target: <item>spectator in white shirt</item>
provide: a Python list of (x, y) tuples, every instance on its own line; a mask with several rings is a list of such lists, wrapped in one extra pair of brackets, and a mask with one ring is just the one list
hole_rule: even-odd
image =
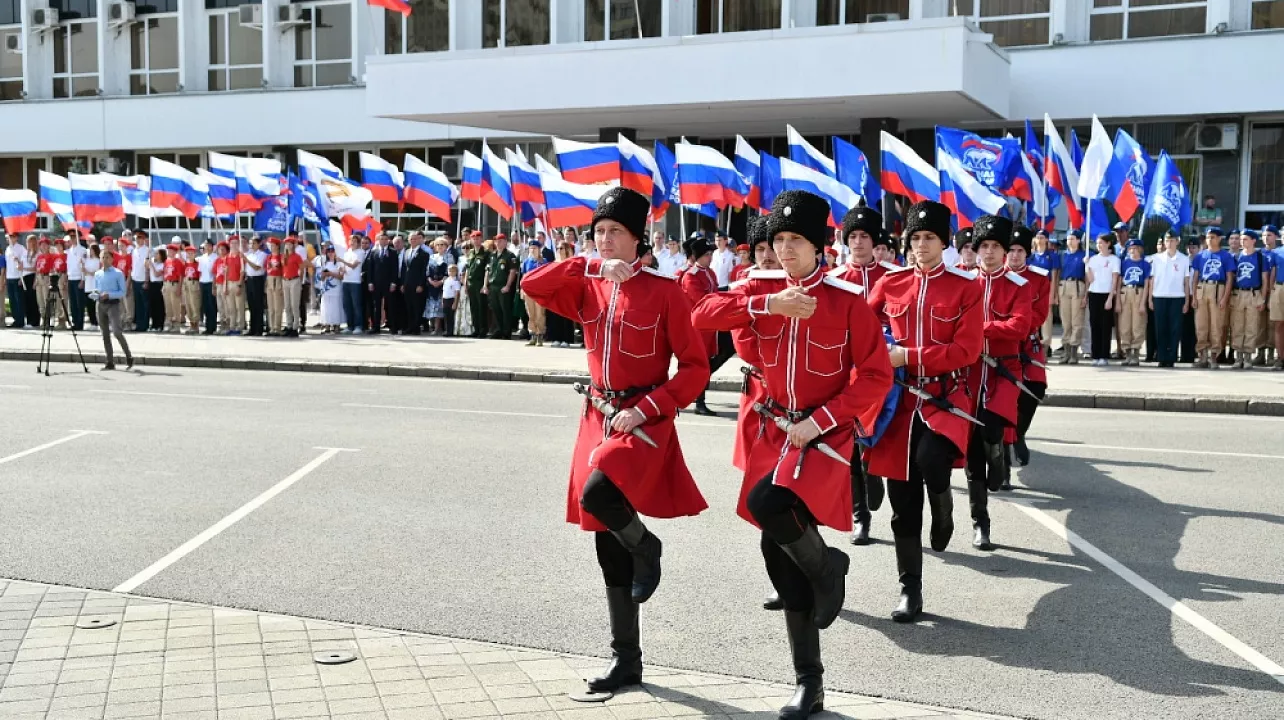
[(201, 316), (204, 322), (203, 335), (213, 335), (217, 330), (217, 302), (214, 292), (214, 283), (213, 264), (217, 257), (214, 252), (214, 246), (212, 241), (207, 239), (202, 245), (202, 253), (196, 259), (198, 269), (201, 297)]
[(248, 336), (261, 336), (264, 332), (266, 305), (266, 269), (267, 253), (261, 249), (261, 239), (254, 235), (250, 240), (250, 250), (243, 254), (246, 271), (246, 302), (250, 315)]
[(11, 314), (13, 318), (13, 328), (20, 329), (25, 326), (25, 292), (22, 281), (28, 253), (16, 234), (7, 234), (6, 239), (5, 255), (6, 265), (6, 290)]
[[(87, 298), (84, 289), (84, 273), (83, 262), (87, 252), (76, 236), (68, 235), (64, 237), (64, 251), (67, 269), (68, 302), (73, 330), (84, 331), (85, 302)], [(95, 243), (94, 235), (89, 235), (87, 239), (90, 244)]]
[(148, 268), (151, 254), (150, 239), (145, 231), (139, 230), (133, 234), (135, 245), (131, 255), (131, 287), (133, 299), (134, 327), (134, 332), (144, 332), (148, 329), (149, 309), (148, 291), (150, 287)]
[(1088, 259), (1086, 270), (1088, 289), (1086, 300), (1089, 313), (1089, 323), (1092, 335), (1091, 351), (1095, 366), (1107, 366), (1110, 355), (1114, 320), (1114, 308), (1118, 296), (1120, 281), (1120, 259), (1113, 253), (1114, 235), (1107, 233), (1099, 236), (1097, 240), (1098, 253)]
[(677, 238), (670, 237), (664, 245), (660, 248), (656, 255), (658, 270), (663, 273), (674, 276), (678, 276), (686, 266), (686, 258), (681, 249), (681, 245)]
[(348, 326), (345, 334), (361, 335), (364, 324), (364, 298), (362, 280), (363, 264), (367, 253), (356, 245), (357, 240), (353, 237), (353, 243), (343, 255), (341, 261), (345, 269), (342, 281), (343, 305), (344, 313)]
[(726, 291), (731, 281), (730, 276), (737, 263), (737, 259), (735, 251), (729, 248), (729, 239), (725, 234), (719, 233), (716, 237), (711, 267), (717, 279), (718, 289), (722, 291)]
[(1163, 242), (1163, 251), (1150, 256), (1151, 274), (1150, 296), (1148, 306), (1154, 313), (1157, 359), (1161, 368), (1175, 367), (1182, 330), (1183, 315), (1189, 311), (1191, 290), (1190, 283), (1190, 261), (1188, 256), (1177, 251), (1180, 240), (1178, 233), (1170, 229), (1165, 235)]
[[(85, 306), (90, 322), (94, 327), (98, 326), (96, 307), (96, 303), (92, 298), (96, 290), (96, 272), (102, 268), (100, 253), (101, 249), (99, 245), (92, 242), (80, 264), (82, 272), (82, 282), (77, 284), (84, 296)], [(91, 242), (94, 236), (90, 235)]]

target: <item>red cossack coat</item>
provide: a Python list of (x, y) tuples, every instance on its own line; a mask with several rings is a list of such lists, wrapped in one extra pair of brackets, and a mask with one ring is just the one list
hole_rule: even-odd
[[(694, 311), (693, 322), (699, 330), (750, 330), (756, 349), (755, 354), (766, 379), (766, 393), (776, 404), (793, 411), (811, 411), (810, 419), (822, 430), (819, 438), (844, 458), (851, 458), (855, 427), (872, 428), (892, 381), (891, 367), (879, 324), (868, 308), (858, 287), (839, 279), (826, 277), (820, 267), (804, 279), (786, 278), (787, 284), (800, 286), (817, 299), (817, 309), (810, 319), (801, 320), (767, 313), (768, 296), (778, 291), (785, 271), (753, 271), (745, 284), (706, 297)], [(747, 492), (763, 478), (771, 475), (773, 483), (796, 493), (819, 523), (843, 531), (851, 529), (850, 468), (814, 449), (807, 449), (798, 478), (794, 476), (800, 451), (773, 422), (759, 423), (748, 453), (737, 513), (756, 525), (746, 506)]]
[[(635, 276), (620, 284), (601, 279), (602, 260), (578, 257), (539, 267), (523, 278), (523, 293), (545, 308), (582, 323), (591, 380), (597, 388), (614, 391), (656, 386), (619, 403), (623, 407), (635, 407), (647, 417), (642, 427), (659, 447), (653, 448), (632, 435), (610, 431), (603, 415), (586, 402), (574, 450), (567, 499), (566, 519), (587, 531), (603, 531), (607, 528), (579, 507), (583, 487), (593, 470), (600, 470), (620, 489), (637, 512), (650, 517), (665, 518), (696, 515), (708, 507), (686, 465), (673, 422), (679, 409), (690, 404), (709, 381), (709, 366), (704, 346), (691, 324), (691, 308), (675, 279), (634, 263)], [(676, 356), (678, 371), (669, 378), (670, 362)]]
[[(962, 372), (978, 359), (982, 346), (981, 286), (968, 271), (940, 264), (927, 272), (909, 266), (888, 272), (874, 287), (869, 297), (869, 305), (881, 322), (887, 325), (897, 343), (906, 349), (907, 382), (935, 395), (945, 394), (954, 406), (968, 413), (973, 407)], [(958, 449), (957, 463), (964, 457), (971, 423), (924, 401), (911, 393), (903, 392), (898, 410), (878, 443), (864, 455), (869, 464), (868, 473), (894, 479), (907, 481), (910, 456), (910, 434), (912, 417), (917, 413), (931, 430), (949, 439)], [(926, 379), (958, 374), (956, 379), (930, 382)]]
[(836, 277), (859, 286), (868, 294), (876, 283), (880, 279), (889, 271), (898, 270), (898, 266), (891, 263), (875, 261), (867, 264), (861, 264), (849, 262), (833, 269), (828, 272), (830, 277)]
[[(761, 418), (753, 409), (754, 403), (763, 403), (768, 396), (765, 383), (754, 374), (746, 376), (744, 390), (741, 395), (732, 462), (734, 467), (744, 472), (748, 467), (749, 452), (759, 437)], [(758, 344), (752, 328), (746, 327), (731, 331), (732, 342), (737, 355), (757, 372), (761, 374), (761, 360), (758, 356)], [(767, 293), (773, 293), (782, 290), (786, 285), (782, 272), (778, 279), (762, 277), (763, 271), (750, 269), (760, 275), (755, 279)], [(732, 283), (732, 290), (744, 285), (750, 273), (746, 272), (743, 278)]]
[[(697, 264), (693, 264), (681, 272), (679, 280), (682, 288), (692, 308), (696, 306), (704, 297), (718, 291), (717, 278), (714, 272)], [(717, 355), (717, 332), (704, 331), (699, 333), (705, 347), (707, 357), (711, 358)]]
[[(982, 289), (983, 345), (982, 353), (996, 360), (1015, 378), (1023, 379), (1020, 358), (1020, 348), (1028, 336), (1033, 316), (1029, 294), (1029, 284), (1023, 277), (1010, 271), (1005, 266), (991, 273), (978, 268), (976, 281)], [(1020, 390), (1010, 381), (1003, 378), (979, 358), (968, 370), (968, 383), (974, 403), (969, 412), (976, 415), (982, 405), (1006, 421), (1009, 426), (1015, 426), (1017, 419), (1017, 401)]]
[[(1032, 309), (1032, 316), (1030, 328), (1021, 346), (1021, 352), (1025, 357), (1046, 364), (1047, 359), (1046, 350), (1040, 337), (1041, 329), (1050, 312), (1051, 290), (1049, 272), (1045, 269), (1028, 264), (1021, 269), (1012, 271), (1027, 281)], [(1024, 360), (1023, 365), (1024, 379), (1029, 382), (1047, 383), (1047, 370)]]

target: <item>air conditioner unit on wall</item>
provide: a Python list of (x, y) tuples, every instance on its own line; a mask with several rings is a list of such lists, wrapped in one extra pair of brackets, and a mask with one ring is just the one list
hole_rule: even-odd
[(11, 34), (5, 36), (5, 51), (14, 54), (21, 54), (23, 51), (23, 37), (19, 34)]
[(126, 0), (127, 1), (114, 2), (110, 3), (108, 10), (108, 20), (111, 25), (116, 26), (132, 23), (136, 18), (136, 7), (134, 2)]
[(49, 30), (58, 25), (60, 19), (58, 10), (50, 8), (40, 8), (32, 10), (30, 26), (32, 31), (42, 31)]
[(462, 179), (462, 172), (463, 168), (462, 163), (463, 159), (463, 155), (447, 155), (442, 157), (442, 171), (451, 181), (458, 181)]
[(261, 27), (263, 22), (262, 5), (258, 4), (244, 4), (239, 7), (239, 21), (240, 25), (245, 26)]
[(865, 22), (869, 23), (890, 22), (899, 21), (903, 18), (897, 13), (871, 13), (866, 15)]
[(1196, 141), (1196, 150), (1201, 152), (1208, 151), (1232, 151), (1238, 149), (1239, 131), (1239, 125), (1235, 123), (1206, 123), (1199, 126)]
[(283, 29), (306, 23), (311, 21), (311, 8), (304, 8), (294, 4), (288, 4), (277, 6), (277, 25)]
[(124, 168), (124, 164), (120, 159), (113, 157), (97, 158), (97, 168), (98, 172), (103, 172), (115, 174), (122, 173)]

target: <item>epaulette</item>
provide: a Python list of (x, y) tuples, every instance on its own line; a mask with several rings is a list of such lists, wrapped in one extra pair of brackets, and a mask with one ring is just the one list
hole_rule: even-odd
[(734, 289), (745, 285), (748, 281), (748, 277), (742, 277), (741, 279), (731, 282), (729, 286), (728, 285), (729, 289)]
[(912, 266), (894, 266), (888, 270), (889, 273), (904, 272), (912, 269)]
[(826, 275), (823, 280), (824, 284), (832, 286), (850, 293), (858, 295), (864, 293), (864, 288), (857, 284), (830, 275)]
[(840, 278), (845, 272), (845, 268), (840, 266), (841, 267), (836, 267), (828, 271), (826, 275), (830, 277)]
[(976, 274), (967, 270), (953, 266), (946, 266), (946, 270), (951, 273), (968, 280), (973, 280), (976, 278)]
[(1031, 271), (1035, 272), (1037, 274), (1045, 277), (1049, 275), (1049, 271), (1046, 269), (1038, 266), (1032, 265), (1027, 265), (1026, 268)]
[(782, 269), (778, 270), (754, 269), (749, 271), (748, 276), (751, 279), (787, 279), (787, 275), (786, 271)]
[(890, 271), (902, 269), (902, 267), (890, 262), (886, 261), (880, 261), (880, 265)]
[(1029, 281), (1015, 272), (1009, 271), (1005, 273), (1005, 277), (1019, 286), (1025, 286)]
[(677, 277), (668, 274), (647, 266), (643, 266), (640, 270), (647, 273), (664, 279), (676, 281)]

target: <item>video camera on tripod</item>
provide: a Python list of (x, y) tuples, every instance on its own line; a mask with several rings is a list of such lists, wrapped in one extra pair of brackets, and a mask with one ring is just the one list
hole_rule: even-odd
[(37, 368), (37, 374), (43, 372), (46, 376), (50, 376), (51, 350), (53, 334), (52, 322), (54, 314), (60, 312), (68, 321), (68, 328), (72, 334), (78, 357), (86, 374), (90, 372), (80, 347), (74, 324), (70, 322), (71, 315), (67, 299), (61, 292), (62, 274), (52, 273), (48, 277), (49, 283), (42, 306), (41, 329), (42, 343)]

